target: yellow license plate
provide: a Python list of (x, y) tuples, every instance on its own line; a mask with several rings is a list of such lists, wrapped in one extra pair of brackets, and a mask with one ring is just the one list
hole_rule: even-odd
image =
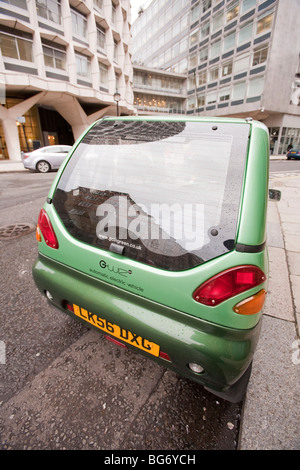
[(118, 325), (114, 324), (103, 318), (101, 318), (97, 315), (90, 312), (74, 304), (73, 305), (74, 314), (83, 320), (112, 336), (119, 339), (124, 342), (136, 347), (144, 351), (157, 357), (159, 356), (160, 347), (156, 343), (151, 342), (144, 338), (135, 334), (128, 330), (120, 327)]

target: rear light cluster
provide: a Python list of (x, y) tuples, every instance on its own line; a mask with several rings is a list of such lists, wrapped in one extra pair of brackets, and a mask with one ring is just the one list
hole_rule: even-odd
[[(248, 290), (260, 285), (266, 280), (265, 274), (256, 266), (240, 266), (231, 268), (218, 274), (207, 281), (197, 288), (192, 297), (199, 303), (209, 306), (217, 306), (222, 302)], [(235, 306), (234, 311), (240, 314), (252, 314), (257, 313), (261, 310), (264, 303), (266, 293), (263, 288), (259, 293), (246, 299)]]
[(56, 249), (60, 248), (59, 247), (58, 241), (55, 234), (53, 227), (51, 223), (48, 215), (44, 209), (42, 209), (39, 215), (37, 228), (36, 233), (36, 238), (40, 243), (42, 240), (42, 235), (44, 239), (46, 244), (50, 247)]

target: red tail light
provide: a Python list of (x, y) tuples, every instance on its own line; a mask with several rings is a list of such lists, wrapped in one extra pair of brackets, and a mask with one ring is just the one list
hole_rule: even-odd
[(38, 220), (38, 228), (40, 231), (44, 239), (46, 244), (50, 247), (56, 249), (58, 249), (59, 245), (53, 228), (49, 218), (45, 210), (43, 208), (40, 212)]
[(228, 299), (234, 296), (257, 286), (264, 282), (266, 278), (265, 274), (257, 266), (241, 266), (237, 267), (231, 268), (213, 277), (197, 288), (192, 297), (198, 302), (210, 306), (215, 306)]

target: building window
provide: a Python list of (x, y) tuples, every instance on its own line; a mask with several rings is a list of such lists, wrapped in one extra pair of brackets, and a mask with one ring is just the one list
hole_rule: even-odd
[(190, 48), (197, 44), (198, 40), (198, 31), (196, 31), (196, 32), (190, 35), (189, 46)]
[(253, 25), (252, 21), (241, 28), (238, 35), (238, 43), (239, 45), (245, 43), (249, 41), (251, 41), (252, 37)]
[(66, 53), (60, 50), (53, 48), (45, 46), (43, 46), (43, 51), (45, 66), (53, 68), (62, 70), (66, 70)]
[(100, 49), (105, 50), (106, 33), (105, 29), (98, 25), (97, 26), (97, 45)]
[(222, 13), (221, 13), (217, 15), (213, 18), (213, 28), (212, 26), (213, 32), (215, 32), (221, 28), (222, 28), (224, 17), (223, 11)]
[(250, 58), (249, 54), (245, 54), (247, 55), (243, 55), (236, 59), (235, 58), (234, 65), (234, 73), (237, 74), (243, 72), (248, 71)]
[(225, 77), (232, 74), (233, 67), (233, 63), (232, 60), (227, 62), (222, 65), (222, 77)]
[(268, 57), (268, 46), (264, 46), (254, 50), (252, 65), (255, 66), (266, 62)]
[(215, 92), (211, 92), (206, 95), (206, 104), (208, 105), (215, 104), (217, 101), (217, 93)]
[(99, 64), (100, 82), (100, 86), (108, 88), (108, 69), (107, 65), (100, 63)]
[(209, 21), (205, 23), (204, 23), (201, 28), (200, 32), (201, 38), (201, 40), (208, 36), (210, 31), (210, 23)]
[(250, 98), (259, 97), (263, 93), (264, 83), (264, 77), (259, 77), (249, 81), (247, 97)]
[(245, 96), (246, 88), (246, 82), (244, 81), (245, 82), (240, 82), (236, 84), (234, 84), (232, 91), (232, 99), (235, 101), (239, 101), (244, 100)]
[(3, 57), (30, 62), (33, 62), (32, 47), (32, 41), (27, 39), (15, 36), (8, 35), (0, 32), (0, 38), (1, 50)]
[(180, 42), (180, 54), (181, 54), (187, 50), (188, 48), (188, 43), (187, 38), (183, 38)]
[(219, 91), (219, 102), (223, 102), (231, 100), (230, 99), (230, 88), (224, 88)]
[(193, 69), (193, 68), (197, 67), (198, 64), (197, 55), (194, 55), (189, 58), (189, 69)]
[(227, 22), (229, 22), (238, 16), (239, 10), (239, 4), (240, 3), (236, 2), (230, 6), (227, 11), (226, 18)]
[(184, 59), (178, 64), (178, 68), (177, 72), (180, 73), (184, 74), (187, 73), (188, 68), (188, 64), (187, 59)]
[(198, 4), (191, 9), (190, 20), (191, 25), (196, 22), (199, 18), (200, 11), (200, 7), (199, 4)]
[(197, 86), (196, 80), (196, 76), (194, 73), (190, 78), (189, 76), (188, 83), (188, 89), (189, 91), (194, 90)]
[(203, 94), (199, 95), (197, 97), (197, 107), (200, 107), (205, 106), (205, 95)]
[(208, 60), (208, 48), (206, 47), (202, 49), (201, 49), (199, 54), (200, 64), (203, 62)]
[(93, 2), (94, 6), (98, 8), (101, 12), (103, 9), (103, 0), (94, 0)]
[(209, 82), (213, 82), (218, 80), (219, 76), (219, 69), (220, 68), (216, 67), (209, 70)]
[(221, 41), (216, 41), (218, 42), (213, 43), (210, 48), (210, 59), (213, 59), (219, 56), (221, 52)]
[(203, 0), (202, 7), (202, 13), (204, 13), (210, 8), (211, 8), (212, 3), (211, 0)]
[(90, 71), (91, 64), (90, 63), (90, 58), (86, 56), (76, 53), (75, 55), (76, 59), (76, 63), (77, 75), (81, 77), (81, 78), (90, 79), (91, 74)]
[(236, 33), (234, 32), (232, 33), (231, 33), (226, 36), (225, 36), (223, 44), (223, 52), (226, 52), (231, 50), (234, 49), (235, 45), (235, 43)]
[(258, 18), (257, 25), (257, 29), (256, 33), (259, 34), (265, 33), (267, 31), (271, 29), (273, 21), (274, 14), (273, 10), (272, 12), (266, 13)]
[(53, 22), (57, 24), (61, 24), (61, 7), (60, 0), (36, 0), (36, 4), (37, 12), (38, 16), (39, 16)]
[(72, 9), (71, 12), (72, 24), (72, 28), (73, 34), (74, 34), (81, 37), (86, 39), (87, 31), (87, 21), (85, 17), (78, 12)]
[(242, 13), (248, 10), (253, 7), (255, 7), (256, 3), (256, 0), (243, 0), (242, 5)]
[[(181, 114), (182, 106), (181, 102), (176, 100), (165, 97), (154, 97), (151, 95), (136, 95), (134, 102), (134, 104), (138, 109), (146, 111), (162, 113), (173, 113), (180, 112)], [(193, 98), (194, 102), (195, 104), (195, 98)], [(188, 104), (189, 106), (189, 99)]]
[(206, 72), (201, 72), (200, 74), (199, 72), (198, 79), (198, 86), (200, 86), (206, 84), (207, 78), (206, 80), (207, 75)]
[(27, 10), (27, 5), (26, 0), (3, 0), (6, 1), (4, 2), (14, 6)]
[(189, 97), (187, 101), (187, 110), (190, 111), (195, 109), (196, 107), (196, 99), (193, 95), (192, 97)]

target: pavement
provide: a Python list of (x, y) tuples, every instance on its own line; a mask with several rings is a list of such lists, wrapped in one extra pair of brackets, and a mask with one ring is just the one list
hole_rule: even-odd
[[(267, 299), (265, 304), (261, 337), (254, 357), (252, 373), (243, 407), (238, 446), (238, 450), (300, 450), (300, 444), (300, 332), (300, 173), (294, 172), (286, 174), (270, 174), (270, 188), (281, 190), (281, 200), (277, 202), (269, 201), (268, 213), (267, 239), (269, 251), (270, 273)], [(0, 161), (0, 172), (26, 171), (21, 162)], [(285, 156), (271, 156), (271, 160), (282, 160)]]

